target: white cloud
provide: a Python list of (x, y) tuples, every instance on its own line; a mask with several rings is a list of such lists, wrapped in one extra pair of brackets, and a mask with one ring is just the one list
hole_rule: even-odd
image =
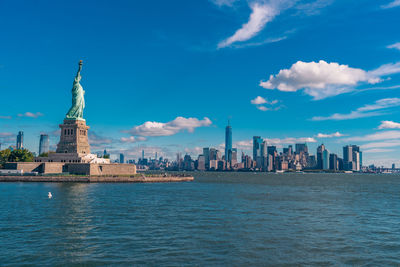
[(206, 127), (211, 125), (212, 123), (210, 119), (206, 117), (201, 120), (194, 118), (190, 118), (178, 117), (172, 121), (166, 123), (156, 122), (147, 121), (141, 125), (133, 127), (132, 129), (124, 132), (131, 134), (133, 136), (171, 136), (183, 131), (193, 132), (195, 128), (202, 127)]
[(262, 30), (263, 30), (266, 24), (272, 20), (275, 16), (279, 14), (279, 10), (277, 6), (270, 3), (268, 4), (263, 4), (255, 2), (251, 4), (252, 13), (251, 14), (248, 22), (242, 25), (242, 27), (238, 30), (230, 37), (222, 41), (218, 44), (218, 48), (223, 48), (231, 45), (236, 42), (241, 42), (249, 40)]
[(385, 76), (398, 73), (400, 72), (400, 62), (396, 62), (398, 63), (393, 63), (385, 64), (374, 70), (368, 72), (369, 75), (371, 80), (377, 82), (383, 81), (377, 77), (384, 76)]
[(251, 104), (258, 105), (267, 103), (267, 100), (264, 98), (260, 96), (257, 96), (255, 99), (251, 100)]
[(302, 89), (305, 89), (305, 93), (311, 96), (316, 100), (352, 91), (354, 86), (358, 85), (361, 82), (367, 82), (373, 84), (382, 81), (376, 76), (379, 72), (380, 75), (387, 75), (389, 68), (393, 74), (397, 66), (382, 66), (382, 69), (377, 69), (373, 74), (357, 68), (352, 68), (347, 65), (341, 65), (337, 63), (329, 63), (321, 59), (319, 62), (305, 62), (299, 61), (292, 65), (290, 69), (281, 69), (277, 75), (270, 75), (269, 80), (260, 82), (260, 86), (267, 89), (277, 89), (286, 92), (295, 92)]
[(31, 112), (27, 112), (23, 114), (18, 114), (18, 117), (24, 117), (37, 118), (41, 116), (43, 116), (43, 114), (39, 112), (33, 113)]
[(378, 128), (379, 129), (400, 129), (400, 123), (395, 122), (391, 121), (382, 121)]
[[(304, 14), (309, 16), (319, 14), (320, 9), (321, 9), (332, 3), (335, 0), (320, 0), (310, 1), (307, 3), (302, 3), (298, 0), (251, 0), (253, 1), (248, 1), (252, 12), (247, 22), (231, 36), (222, 41), (218, 44), (218, 48), (222, 48), (232, 46), (236, 48), (240, 48), (250, 46), (255, 46), (283, 40), (287, 38), (287, 35), (279, 38), (270, 38), (260, 42), (256, 42), (242, 45), (232, 45), (238, 42), (244, 42), (254, 37), (264, 29), (268, 23), (285, 10), (294, 7), (299, 11), (294, 15)], [(232, 6), (234, 0), (211, 0), (216, 4), (220, 6), (225, 5)]]
[(262, 111), (267, 111), (270, 110), (266, 107), (264, 106), (257, 106), (257, 110), (258, 109)]
[(320, 138), (328, 138), (337, 137), (341, 137), (345, 135), (343, 134), (340, 133), (340, 132), (336, 132), (331, 134), (326, 134), (320, 133), (315, 137)]
[(12, 117), (10, 116), (0, 116), (0, 119), (12, 119)]
[(397, 43), (387, 46), (387, 48), (392, 49), (396, 49), (400, 50), (400, 42), (398, 43)]
[(385, 5), (382, 5), (381, 8), (386, 9), (392, 8), (400, 6), (400, 0), (395, 0)]
[[(276, 100), (268, 101), (268, 100), (260, 96), (257, 96), (255, 99), (251, 100), (251, 104), (256, 105), (256, 108), (262, 111), (275, 110), (277, 110), (281, 108), (282, 107), (275, 107), (273, 108), (272, 106), (278, 103), (280, 101)], [(266, 107), (265, 105), (269, 105), (270, 107)]]
[(364, 150), (363, 153), (384, 153), (396, 151), (392, 149), (383, 149), (375, 148), (377, 149), (372, 149)]
[(304, 89), (305, 93), (311, 96), (316, 100), (349, 92), (354, 91), (356, 86), (364, 83), (375, 84), (384, 81), (381, 77), (393, 74), (400, 73), (400, 62), (387, 64), (383, 65), (376, 69), (371, 71), (367, 71), (357, 68), (352, 68), (347, 65), (342, 65), (333, 62), (329, 63), (321, 59), (319, 62), (305, 62), (299, 61), (294, 64), (288, 69), (281, 69), (277, 75), (271, 75), (267, 81), (261, 81), (260, 86), (266, 89), (275, 89), (286, 92), (294, 92)]
[(344, 139), (344, 141), (348, 142), (351, 141), (367, 141), (365, 142), (372, 141), (387, 140), (400, 139), (400, 131), (398, 131), (392, 130), (394, 131), (390, 131), (378, 132), (376, 133), (363, 136), (360, 136), (352, 137)]
[(366, 105), (355, 110), (347, 114), (342, 114), (336, 113), (332, 115), (326, 117), (320, 116), (316, 116), (311, 119), (315, 121), (332, 120), (345, 120), (361, 118), (369, 117), (378, 116), (385, 114), (381, 111), (391, 108), (395, 107), (400, 106), (400, 98), (387, 98), (381, 99), (376, 101), (375, 103), (370, 105)]

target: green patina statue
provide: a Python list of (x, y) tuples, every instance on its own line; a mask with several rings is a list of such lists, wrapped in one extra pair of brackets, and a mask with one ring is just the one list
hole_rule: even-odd
[(66, 113), (66, 118), (69, 119), (79, 119), (83, 120), (83, 111), (85, 107), (84, 92), (85, 94), (85, 92), (80, 84), (81, 77), (80, 73), (82, 68), (83, 63), (81, 59), (79, 63), (79, 68), (76, 76), (73, 83), (72, 94), (72, 105), (67, 114)]

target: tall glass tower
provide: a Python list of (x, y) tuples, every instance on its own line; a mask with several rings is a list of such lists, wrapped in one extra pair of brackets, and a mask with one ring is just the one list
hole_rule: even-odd
[(19, 149), (23, 149), (23, 143), (24, 135), (23, 131), (19, 131), (18, 135), (17, 136), (16, 148)]
[(261, 144), (263, 143), (263, 139), (259, 136), (253, 136), (253, 160), (256, 161), (258, 156), (262, 156), (261, 153)]
[(39, 152), (39, 156), (44, 153), (48, 153), (49, 151), (49, 136), (46, 134), (41, 134), (40, 137)]
[(225, 159), (227, 162), (231, 162), (232, 158), (232, 128), (230, 125), (229, 119), (228, 121), (228, 126), (226, 126), (225, 139)]

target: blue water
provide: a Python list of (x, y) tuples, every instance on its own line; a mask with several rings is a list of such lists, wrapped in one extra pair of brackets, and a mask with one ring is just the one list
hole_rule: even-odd
[[(68, 184), (46, 183), (0, 183), (0, 266), (39, 265), (43, 266), (68, 265), (103, 266), (108, 265), (197, 266), (222, 265), (247, 266), (273, 265), (400, 265), (400, 175), (298, 174), (207, 173), (195, 174), (196, 182), (152, 184)], [(46, 196), (50, 190), (54, 196), (51, 200)]]

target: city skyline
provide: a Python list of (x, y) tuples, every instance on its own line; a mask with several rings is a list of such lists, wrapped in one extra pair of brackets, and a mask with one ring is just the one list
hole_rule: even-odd
[[(400, 165), (400, 128), (398, 91), (400, 78), (400, 39), (397, 28), (400, 8), (392, 1), (361, 1), (357, 3), (342, 1), (205, 1), (193, 3), (174, 1), (167, 4), (156, 0), (157, 10), (153, 15), (150, 2), (122, 3), (113, 6), (92, 2), (80, 3), (80, 15), (72, 21), (65, 9), (73, 8), (59, 3), (27, 3), (21, 8), (11, 1), (2, 3), (0, 20), (3, 27), (4, 38), (0, 68), (1, 87), (6, 100), (0, 108), (0, 142), (3, 148), (14, 144), (19, 131), (23, 131), (24, 147), (38, 153), (40, 134), (48, 134), (50, 141), (50, 150), (54, 150), (58, 135), (59, 118), (65, 116), (65, 110), (70, 105), (69, 94), (76, 61), (82, 58), (86, 63), (81, 82), (86, 91), (86, 100), (90, 103), (85, 111), (85, 117), (93, 130), (89, 137), (93, 151), (100, 152), (106, 149), (116, 158), (123, 152), (126, 159), (139, 158), (143, 150), (150, 155), (158, 154), (173, 159), (178, 151), (195, 156), (202, 153), (203, 147), (214, 147), (224, 152), (224, 134), (228, 117), (235, 130), (232, 139), (232, 147), (251, 155), (253, 136), (258, 136), (281, 149), (291, 144), (307, 143), (312, 152), (323, 142), (333, 154), (341, 154), (343, 145), (358, 144), (363, 151), (364, 165), (374, 164), (390, 167), (392, 163)], [(45, 23), (50, 18), (54, 23)], [(17, 9), (21, 12), (7, 12)], [(80, 39), (79, 43), (70, 41)]]

